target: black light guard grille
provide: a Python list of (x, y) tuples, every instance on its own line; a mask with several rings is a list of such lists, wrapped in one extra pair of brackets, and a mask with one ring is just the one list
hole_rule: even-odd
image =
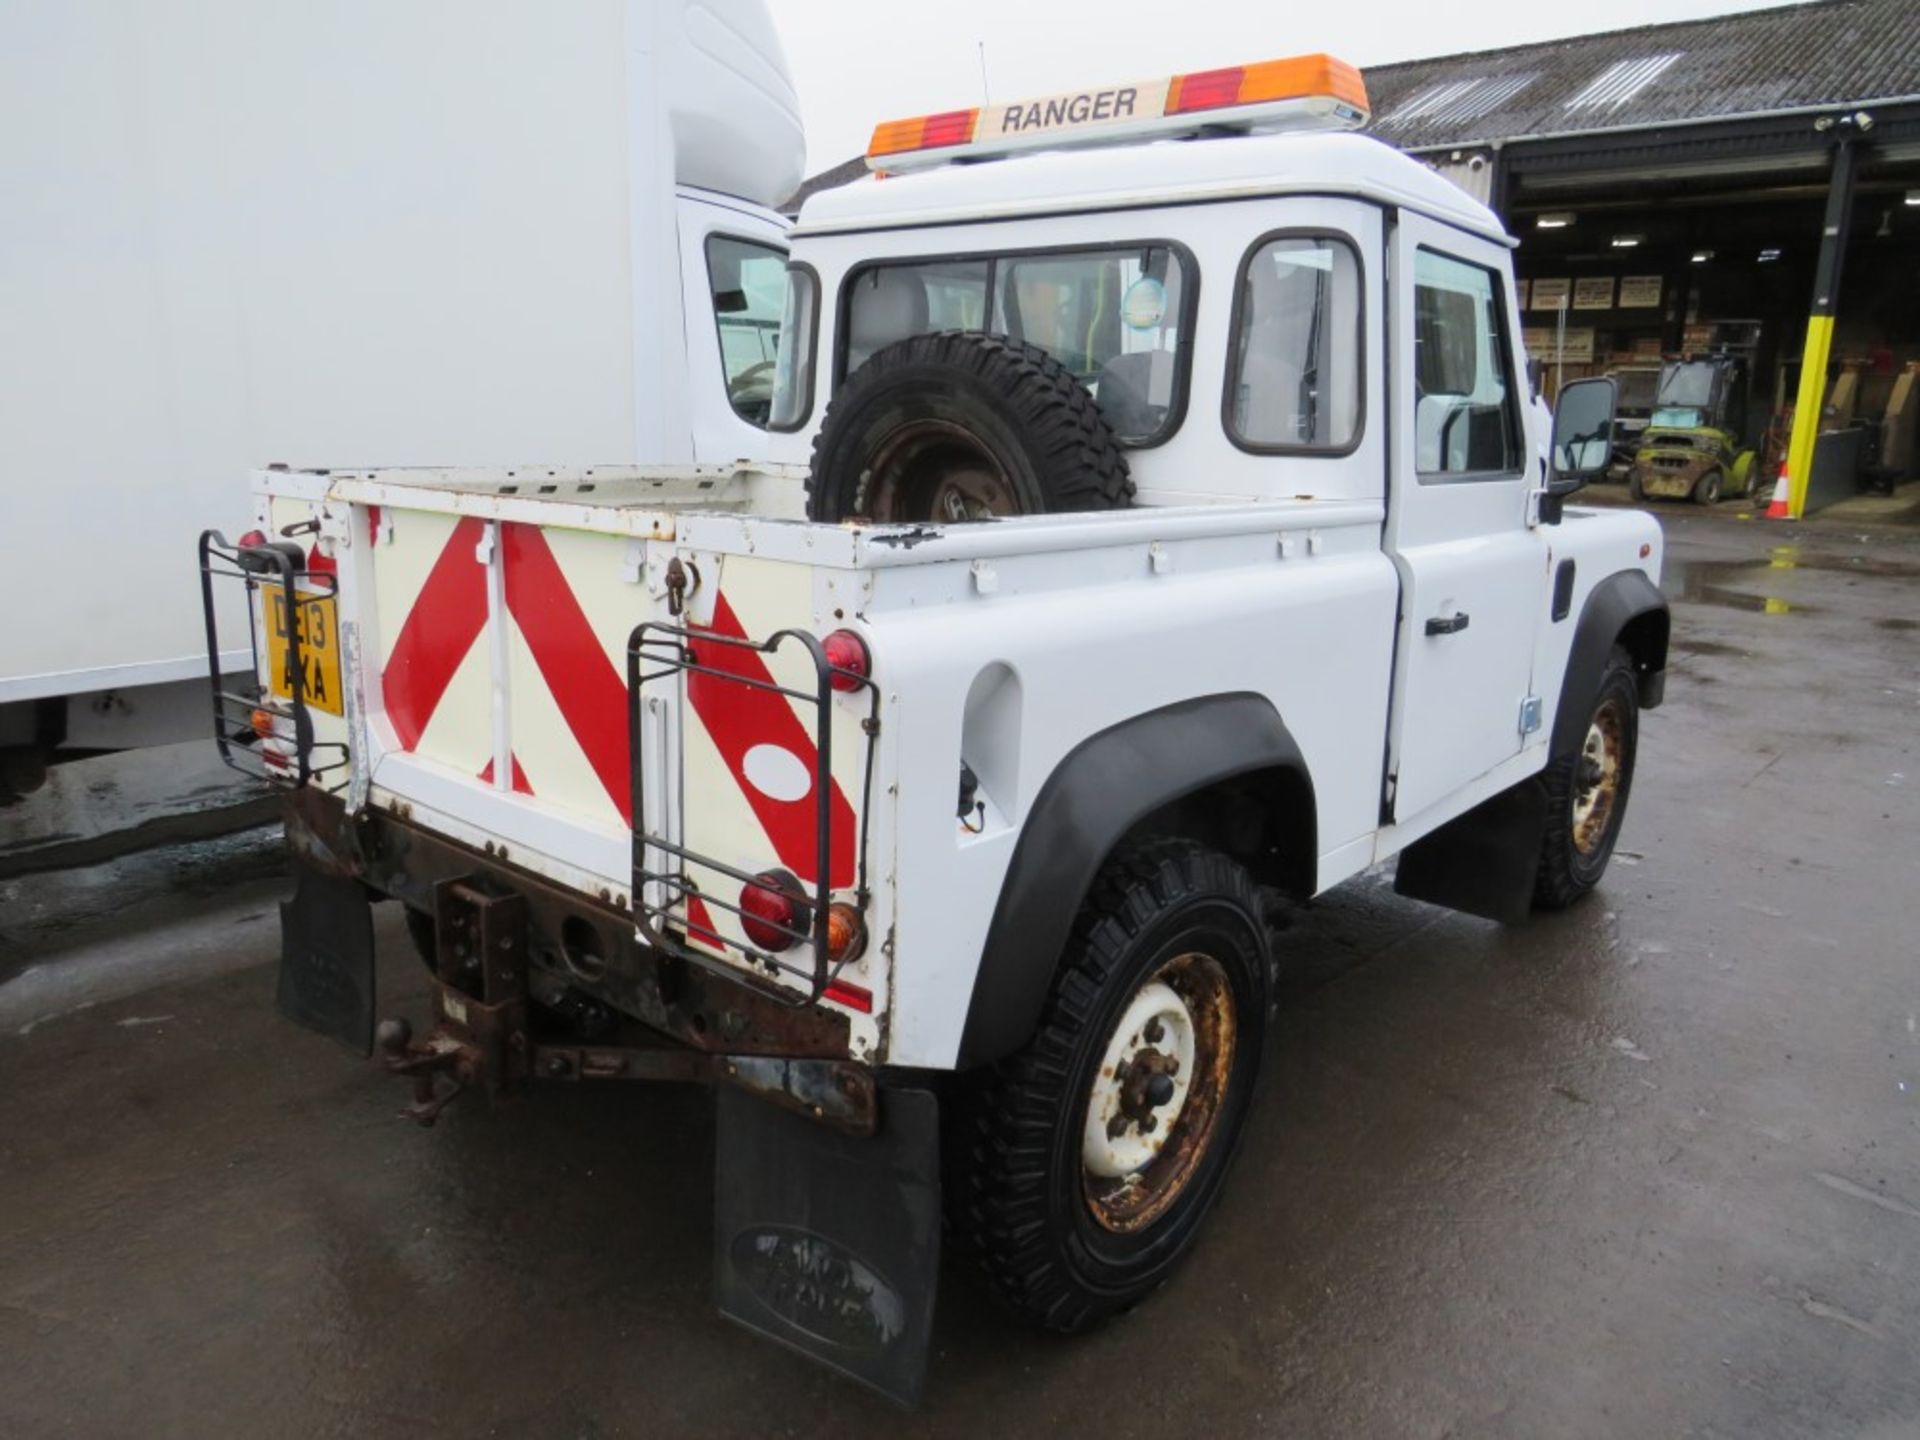
[[(782, 1003), (797, 1006), (817, 1002), (845, 965), (832, 963), (828, 941), (828, 908), (831, 901), (833, 754), (836, 676), (855, 682), (866, 707), (859, 740), (865, 747), (854, 849), (856, 902), (864, 915), (869, 899), (866, 841), (879, 721), (879, 690), (869, 677), (831, 666), (819, 639), (803, 630), (785, 629), (760, 642), (651, 620), (631, 632), (627, 652), (628, 715), (632, 781), (633, 849), (632, 895), (636, 920), (647, 941), (687, 961), (741, 980), (742, 971), (694, 948), (670, 926), (683, 923), (671, 912), (691, 895), (740, 917), (742, 906), (697, 888), (684, 869), (690, 863), (748, 885), (758, 877), (647, 831), (641, 716), (647, 687), (698, 673), (722, 682), (771, 692), (813, 708), (816, 761), (813, 779), (816, 849), (813, 894), (806, 900), (807, 928), (777, 927), (806, 947), (777, 956), (713, 933), (711, 942), (739, 955), (761, 990)], [(811, 663), (816, 683), (811, 691), (779, 685), (700, 663), (695, 646), (727, 646), (767, 655), (790, 643), (802, 647)], [(808, 987), (804, 996), (775, 981), (788, 975)], [(666, 856), (672, 868), (654, 870), (652, 853)], [(665, 895), (662, 904), (648, 903), (655, 886)]]
[[(335, 575), (306, 569), (296, 543), (236, 546), (214, 529), (199, 536), (198, 552), (214, 734), (223, 762), (236, 771), (284, 787), (298, 787), (319, 779), (330, 792), (345, 787), (349, 748), (341, 742), (315, 742), (311, 716), (303, 695), (303, 667), (295, 608), (336, 599), (338, 587)], [(214, 601), (216, 580), (242, 582), (247, 591), (250, 676), (260, 675), (260, 636), (253, 596), (257, 591), (279, 590), (289, 618), (286, 680), (289, 697), (278, 696), (256, 681), (245, 694), (224, 689), (219, 628)], [(293, 752), (285, 764), (270, 763), (263, 739), (253, 730), (252, 715), (259, 708), (291, 723)]]

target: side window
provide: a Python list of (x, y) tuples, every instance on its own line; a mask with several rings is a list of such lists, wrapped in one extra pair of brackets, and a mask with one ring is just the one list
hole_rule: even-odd
[(1423, 476), (1511, 474), (1521, 468), (1516, 395), (1510, 373), (1499, 277), (1493, 271), (1421, 248), (1415, 260), (1415, 427), (1416, 471)]
[(1234, 330), (1223, 409), (1229, 437), (1243, 448), (1256, 451), (1348, 452), (1357, 444), (1363, 420), (1363, 323), (1359, 260), (1351, 244), (1335, 237), (1291, 235), (1257, 242), (1243, 263), (1236, 294)]
[(813, 404), (813, 382), (818, 331), (819, 281), (815, 272), (803, 263), (789, 264), (786, 274), (786, 297), (780, 325), (781, 339), (776, 360), (769, 428), (780, 432), (800, 429), (810, 417)]
[(787, 299), (786, 255), (775, 247), (717, 234), (709, 236), (706, 245), (711, 296), (718, 329), (722, 366), (729, 401), (736, 414), (753, 425), (766, 427), (772, 405), (783, 310)]
[(1160, 443), (1178, 426), (1184, 403), (1194, 279), (1182, 253), (1167, 245), (1149, 244), (875, 265), (858, 270), (846, 283), (842, 379), (883, 346), (915, 335), (953, 329), (982, 330), (1041, 347), (1086, 385), (1118, 439), (1135, 447)]

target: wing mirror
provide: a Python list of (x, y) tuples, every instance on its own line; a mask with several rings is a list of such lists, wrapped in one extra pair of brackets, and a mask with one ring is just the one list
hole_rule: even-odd
[(1545, 490), (1550, 497), (1565, 497), (1604, 473), (1611, 459), (1613, 426), (1617, 401), (1616, 382), (1610, 377), (1596, 377), (1569, 382), (1560, 388), (1554, 409), (1550, 450), (1551, 470)]

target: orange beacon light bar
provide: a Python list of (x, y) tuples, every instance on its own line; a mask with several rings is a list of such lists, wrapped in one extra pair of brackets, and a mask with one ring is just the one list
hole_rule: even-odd
[(885, 122), (875, 128), (867, 155), (869, 168), (894, 172), (1022, 151), (1120, 143), (1195, 134), (1214, 129), (1250, 132), (1356, 129), (1366, 125), (1370, 111), (1363, 80), (1356, 68), (1322, 53), (1047, 96)]

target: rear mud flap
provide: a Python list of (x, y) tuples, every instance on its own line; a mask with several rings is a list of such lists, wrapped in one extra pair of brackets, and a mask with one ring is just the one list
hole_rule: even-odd
[(373, 1052), (375, 966), (371, 906), (360, 881), (329, 876), (295, 861), (295, 897), (281, 904), (282, 952), (276, 994), (278, 1009), (288, 1018), (365, 1056)]
[(842, 1134), (724, 1085), (719, 1091), (714, 1262), (718, 1304), (724, 1315), (908, 1406), (918, 1403), (924, 1384), (938, 1281), (940, 1206), (937, 1096), (928, 1090), (883, 1089), (878, 1132), (869, 1139)]

